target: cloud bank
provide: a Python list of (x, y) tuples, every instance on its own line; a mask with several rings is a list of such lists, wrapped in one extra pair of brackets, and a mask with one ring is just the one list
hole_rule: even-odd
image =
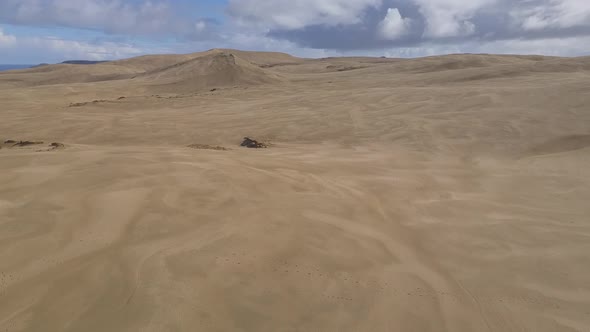
[[(194, 2), (183, 0), (0, 0), (0, 47), (4, 48), (0, 58), (26, 50), (41, 49), (58, 50), (62, 44), (64, 58), (71, 55), (64, 50), (77, 50), (80, 58), (101, 59), (147, 53), (159, 50), (166, 52), (190, 52), (217, 47), (284, 51), (303, 56), (365, 55), (416, 56), (449, 53), (474, 52), (507, 53), (530, 53), (560, 55), (590, 55), (590, 0), (306, 0), (241, 0), (217, 1), (218, 6), (223, 7), (214, 19), (210, 13), (197, 7), (190, 9)], [(71, 36), (63, 36), (58, 33), (47, 36), (23, 36), (10, 32), (10, 27), (46, 29), (67, 29)], [(92, 31), (102, 35), (101, 41), (71, 40), (72, 31)], [(146, 39), (145, 47), (134, 42), (138, 38)]]
[(506, 40), (539, 40), (551, 38), (566, 38), (590, 35), (590, 1), (584, 0), (378, 0), (323, 0), (322, 5), (311, 6), (307, 0), (272, 1), (276, 6), (266, 4), (261, 0), (231, 0), (227, 12), (238, 22), (264, 25), (268, 35), (292, 41), (303, 46), (347, 51), (357, 49), (377, 49), (416, 46), (422, 44), (457, 44), (476, 41), (483, 43)]

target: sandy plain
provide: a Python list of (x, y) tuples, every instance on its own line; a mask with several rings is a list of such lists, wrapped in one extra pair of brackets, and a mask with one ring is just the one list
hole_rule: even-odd
[[(95, 65), (57, 65), (0, 73), (0, 140), (44, 142), (23, 146), (3, 142), (0, 151), (0, 331), (590, 331), (590, 59), (500, 55), (454, 55), (413, 59), (354, 58), (301, 59), (278, 53), (213, 50), (202, 53), (143, 57)], [(272, 143), (269, 149), (249, 149), (238, 147), (244, 135)]]

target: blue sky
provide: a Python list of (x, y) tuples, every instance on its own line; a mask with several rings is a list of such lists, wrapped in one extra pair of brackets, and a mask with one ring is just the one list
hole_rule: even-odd
[(216, 48), (234, 48), (250, 50), (281, 51), (300, 56), (313, 57), (348, 55), (363, 55), (407, 57), (452, 53), (503, 53), (540, 54), (570, 56), (590, 55), (590, 0), (223, 0), (0, 0), (0, 63), (11, 64), (55, 63), (70, 59), (107, 60), (156, 53), (187, 53)]

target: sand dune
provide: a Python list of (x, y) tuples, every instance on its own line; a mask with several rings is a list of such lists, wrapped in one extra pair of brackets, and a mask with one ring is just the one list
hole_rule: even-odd
[(279, 83), (281, 79), (278, 75), (266, 72), (265, 70), (245, 60), (241, 59), (232, 53), (226, 52), (221, 52), (198, 57), (169, 66), (157, 69), (136, 77), (137, 80), (143, 81), (151, 86), (153, 91), (175, 93), (188, 93), (206, 89), (225, 87), (232, 87), (237, 85), (248, 86), (266, 83)]
[[(348, 58), (300, 59), (284, 54), (215, 50), (193, 54), (148, 56), (87, 66), (57, 65), (0, 74), (0, 141), (0, 161), (0, 331), (552, 331), (587, 331), (590, 324), (590, 207), (590, 93), (590, 59), (529, 56), (457, 55), (416, 59)], [(238, 146), (245, 135), (272, 143), (269, 149), (248, 149)], [(44, 142), (37, 144), (15, 144), (21, 141)]]

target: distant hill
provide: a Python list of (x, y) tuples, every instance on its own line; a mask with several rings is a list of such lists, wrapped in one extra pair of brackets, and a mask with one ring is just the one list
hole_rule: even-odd
[[(60, 64), (83, 65), (92, 65), (109, 62), (110, 61), (100, 61), (80, 60), (69, 60), (58, 63)], [(32, 65), (25, 67), (21, 67), (18, 69), (33, 68), (37, 68), (52, 65), (47, 63), (46, 63), (42, 63), (37, 65)]]
[(90, 65), (108, 62), (109, 61), (99, 61), (81, 60), (70, 60), (66, 61), (63, 61), (62, 64), (66, 64), (83, 65)]

